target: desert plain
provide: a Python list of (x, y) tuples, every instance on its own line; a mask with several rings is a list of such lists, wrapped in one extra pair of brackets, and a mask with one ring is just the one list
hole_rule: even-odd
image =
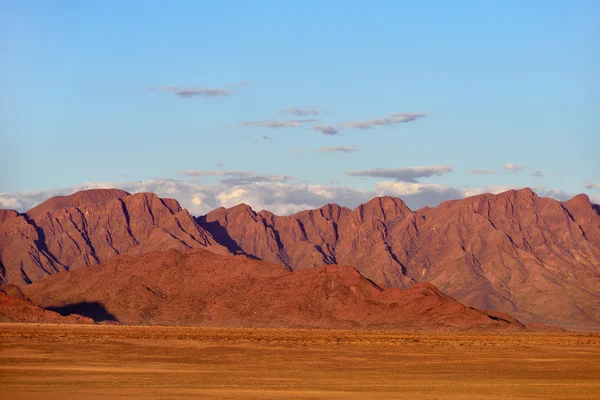
[(0, 399), (111, 399), (124, 397), (166, 399), (195, 398), (216, 399), (486, 399), (595, 399), (600, 391), (600, 333), (526, 333), (345, 330), (263, 329), (80, 325), (0, 324)]

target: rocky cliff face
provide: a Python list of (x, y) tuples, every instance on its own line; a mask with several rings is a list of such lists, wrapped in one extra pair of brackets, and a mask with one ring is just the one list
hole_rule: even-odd
[(420, 281), (430, 281), (446, 293), (471, 306), (508, 312), (526, 321), (534, 320), (567, 325), (576, 329), (600, 328), (600, 214), (584, 194), (563, 203), (539, 196), (527, 189), (494, 195), (489, 194), (443, 203), (437, 207), (412, 212), (400, 199), (388, 197), (376, 198), (352, 211), (336, 205), (329, 205), (317, 210), (306, 211), (287, 217), (279, 217), (263, 211), (256, 213), (244, 205), (228, 209), (218, 209), (199, 219), (200, 225), (213, 232), (222, 244), (262, 259), (280, 263), (292, 270), (301, 270), (323, 264), (350, 264), (366, 277), (383, 286), (404, 288)]
[(125, 253), (138, 254), (152, 250), (202, 248), (221, 253), (227, 253), (226, 249), (215, 242), (210, 234), (200, 227), (186, 210), (182, 210), (178, 203), (171, 199), (161, 199), (150, 193), (131, 194), (118, 190), (88, 190), (69, 196), (52, 198), (23, 214), (8, 210), (0, 213), (0, 280), (4, 283), (27, 284), (38, 280), (42, 277), (58, 272), (98, 264), (116, 255)]

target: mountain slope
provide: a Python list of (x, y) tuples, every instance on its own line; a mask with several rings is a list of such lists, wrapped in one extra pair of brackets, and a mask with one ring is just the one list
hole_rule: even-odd
[(437, 207), (412, 212), (400, 199), (388, 197), (376, 198), (352, 211), (333, 205), (284, 217), (275, 216), (267, 212), (256, 213), (246, 206), (216, 210), (198, 219), (200, 225), (211, 231), (222, 244), (262, 259), (280, 263), (292, 270), (302, 270), (316, 265), (337, 263), (350, 265), (378, 284), (390, 287), (408, 287), (415, 282), (430, 281), (446, 293), (471, 306), (508, 312), (525, 321), (537, 321), (565, 325), (575, 329), (600, 329), (600, 215), (584, 194), (562, 203), (552, 199), (539, 197), (528, 188), (494, 195), (489, 194), (443, 203)]
[(61, 311), (77, 309), (85, 315), (82, 304), (100, 304), (105, 308), (104, 313), (125, 324), (226, 326), (231, 327), (291, 327), (358, 328), (371, 327), (413, 329), (476, 329), (523, 330), (524, 326), (508, 315), (490, 314), (464, 306), (427, 283), (420, 283), (407, 290), (395, 289), (383, 290), (366, 279), (351, 267), (334, 265), (320, 267), (294, 273), (278, 265), (250, 259), (244, 256), (221, 256), (202, 250), (191, 250), (181, 253), (175, 249), (164, 252), (151, 252), (138, 257), (120, 255), (101, 265), (74, 271), (55, 274), (23, 288), (23, 292), (37, 305)]
[(8, 210), (0, 214), (0, 283), (28, 284), (42, 277), (60, 271), (79, 268), (100, 263), (122, 253), (140, 254), (151, 250), (196, 248), (201, 247), (220, 253), (229, 253), (226, 249), (214, 241), (209, 233), (202, 229), (188, 212), (182, 209), (176, 201), (171, 199), (161, 199), (150, 193), (130, 194), (124, 191), (99, 189), (79, 192), (72, 195), (55, 197), (44, 202), (23, 214)]

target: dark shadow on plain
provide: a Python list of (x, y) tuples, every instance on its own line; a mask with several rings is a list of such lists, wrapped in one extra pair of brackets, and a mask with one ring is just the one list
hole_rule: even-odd
[(74, 303), (58, 307), (49, 307), (45, 309), (56, 312), (64, 316), (67, 316), (71, 314), (76, 314), (91, 318), (96, 322), (109, 321), (114, 321), (119, 322), (115, 316), (106, 310), (105, 306), (101, 303), (97, 302), (81, 302), (77, 303)]

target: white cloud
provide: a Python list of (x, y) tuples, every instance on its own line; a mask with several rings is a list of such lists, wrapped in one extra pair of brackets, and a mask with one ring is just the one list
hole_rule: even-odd
[(193, 195), (190, 200), (194, 207), (201, 207), (206, 197), (207, 196), (202, 193), (197, 193)]
[(504, 165), (504, 169), (507, 171), (516, 171), (521, 170), (525, 168), (525, 166), (521, 164), (518, 164), (518, 165), (512, 162), (509, 162)]
[(461, 190), (444, 185), (436, 184), (413, 183), (398, 181), (382, 181), (375, 184), (376, 192), (384, 194), (392, 194), (398, 196), (403, 196), (419, 194), (425, 191), (429, 191), (444, 192), (449, 190), (454, 191)]
[(10, 194), (6, 193), (2, 193), (1, 195), (0, 193), (0, 209), (22, 209), (24, 206), (22, 202), (16, 197), (12, 197)]
[(216, 198), (219, 202), (221, 206), (227, 207), (231, 207), (243, 202), (243, 200), (247, 192), (244, 188), (237, 187), (227, 191), (216, 194)]

